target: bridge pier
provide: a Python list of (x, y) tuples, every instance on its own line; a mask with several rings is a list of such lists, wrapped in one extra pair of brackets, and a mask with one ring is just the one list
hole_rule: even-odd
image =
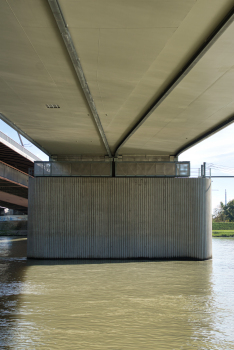
[(116, 259), (137, 258), (181, 258), (208, 259), (212, 257), (211, 234), (212, 227), (211, 218), (211, 180), (204, 178), (189, 178), (105, 177), (36, 177), (29, 180), (29, 209), (28, 258), (54, 259), (63, 258), (91, 258), (95, 259), (110, 258)]

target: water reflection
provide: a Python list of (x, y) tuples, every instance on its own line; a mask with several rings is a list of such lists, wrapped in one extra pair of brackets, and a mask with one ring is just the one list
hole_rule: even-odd
[(233, 273), (234, 263), (231, 253), (234, 246), (234, 240), (226, 239), (226, 241), (215, 238), (214, 243), (214, 259), (206, 261), (111, 261), (61, 261), (25, 260), (26, 248), (26, 241), (13, 241), (6, 247), (0, 243), (1, 257), (2, 305), (1, 317), (4, 327), (1, 336), (2, 345), (19, 349), (166, 349), (234, 349), (233, 344), (234, 339), (230, 326), (233, 321), (233, 302), (230, 298), (234, 287)]
[(26, 239), (22, 238), (0, 237), (0, 349), (8, 349), (12, 341), (13, 334), (12, 331), (16, 326), (17, 319), (19, 315), (19, 297), (23, 287), (25, 270), (26, 268), (26, 260), (25, 253)]

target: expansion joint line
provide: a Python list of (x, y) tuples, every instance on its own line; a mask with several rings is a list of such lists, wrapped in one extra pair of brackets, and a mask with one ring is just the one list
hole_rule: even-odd
[[(114, 157), (118, 157), (119, 150), (140, 127), (150, 116), (156, 109), (186, 76), (205, 54), (223, 33), (226, 29), (230, 26), (234, 19), (234, 5), (231, 10), (219, 24), (211, 34), (203, 43), (200, 47), (180, 71), (169, 84), (166, 88), (154, 102), (150, 107), (135, 125), (131, 129), (118, 145), (115, 150)], [(194, 142), (182, 148), (175, 153), (177, 157), (181, 152), (190, 147), (201, 140), (200, 139), (197, 141), (195, 140)], [(205, 134), (207, 138), (210, 135)], [(228, 124), (231, 121), (227, 121)]]
[(67, 25), (60, 6), (58, 0), (48, 0), (51, 9), (59, 29), (66, 47), (69, 54), (78, 78), (91, 111), (97, 127), (100, 135), (104, 144), (109, 157), (112, 157), (111, 151), (105, 134), (102, 125), (92, 96), (87, 82), (84, 73), (80, 60), (77, 53)]

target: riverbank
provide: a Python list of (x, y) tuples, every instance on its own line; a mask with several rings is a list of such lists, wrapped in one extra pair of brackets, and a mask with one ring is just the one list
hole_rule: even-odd
[(0, 231), (0, 237), (3, 236), (25, 236), (26, 238), (27, 234), (27, 230), (11, 230), (7, 231)]
[(234, 237), (234, 230), (213, 230), (212, 233), (212, 237)]

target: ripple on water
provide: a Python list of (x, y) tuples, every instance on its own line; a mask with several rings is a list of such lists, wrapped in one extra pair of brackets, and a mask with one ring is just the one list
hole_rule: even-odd
[(120, 262), (58, 261), (26, 261), (26, 240), (0, 240), (1, 315), (0, 324), (1, 328), (0, 347), (10, 349), (140, 349), (219, 349), (234, 349), (234, 333), (231, 326), (234, 322), (234, 298), (232, 297), (234, 288), (234, 260), (233, 256), (234, 239), (223, 239), (214, 238), (213, 243), (213, 260), (205, 261), (168, 261)]

